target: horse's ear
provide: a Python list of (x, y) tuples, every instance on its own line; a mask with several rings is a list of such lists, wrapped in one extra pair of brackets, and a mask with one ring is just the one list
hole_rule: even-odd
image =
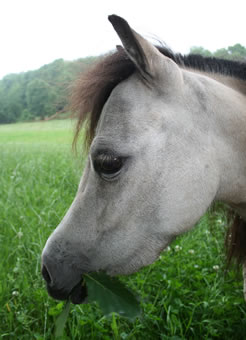
[(108, 18), (118, 35), (122, 42), (125, 49), (131, 60), (132, 60), (144, 79), (149, 80), (148, 78), (151, 77), (150, 67), (148, 59), (148, 55), (149, 53), (148, 49), (152, 48), (151, 44), (150, 44), (130, 27), (126, 20), (116, 15), (110, 15)]
[(126, 51), (129, 57), (134, 63), (143, 78), (148, 82), (152, 80), (157, 75), (157, 71), (158, 59), (163, 61), (163, 57), (157, 49), (150, 43), (130, 27), (126, 20), (116, 15), (110, 15), (108, 18), (118, 35), (121, 40)]
[(177, 82), (183, 81), (182, 77), (182, 73), (177, 64), (167, 57), (160, 53), (158, 49), (136, 32), (130, 27), (126, 20), (116, 15), (110, 15), (108, 18), (118, 35), (121, 40), (124, 47), (129, 57), (133, 62), (140, 73), (143, 79), (148, 83), (158, 80), (164, 79), (166, 84), (165, 91), (173, 88), (173, 83), (177, 88)]

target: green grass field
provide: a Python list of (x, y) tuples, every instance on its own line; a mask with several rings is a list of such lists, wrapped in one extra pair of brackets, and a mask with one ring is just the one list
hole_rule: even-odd
[[(6, 125), (0, 126), (0, 291), (0, 339), (54, 339), (54, 321), (62, 308), (63, 304), (48, 297), (40, 272), (40, 254), (47, 238), (66, 212), (74, 197), (83, 166), (83, 159), (72, 154), (71, 147), (73, 124), (69, 120)], [(177, 239), (160, 257), (154, 264), (129, 277), (121, 279), (139, 295), (143, 311), (141, 317), (132, 323), (121, 317), (103, 316), (96, 304), (73, 306), (66, 327), (63, 339), (143, 339), (147, 340), (164, 339), (178, 340), (183, 339), (246, 339), (246, 305), (243, 299), (242, 288), (242, 277), (231, 270), (225, 274), (223, 241), (227, 223), (223, 208), (218, 207), (216, 211), (205, 215), (193, 231)]]

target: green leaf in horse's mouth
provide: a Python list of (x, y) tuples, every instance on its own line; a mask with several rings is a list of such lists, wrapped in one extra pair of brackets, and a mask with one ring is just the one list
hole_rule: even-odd
[(118, 279), (114, 277), (110, 277), (103, 273), (84, 274), (84, 278), (86, 282), (88, 293), (88, 302), (97, 302), (105, 315), (107, 315), (114, 312), (120, 314), (120, 315), (133, 320), (140, 315), (140, 307), (139, 302), (133, 293)]
[[(111, 313), (116, 313), (133, 321), (138, 315), (139, 317), (141, 311), (139, 301), (131, 291), (118, 279), (114, 277), (111, 277), (103, 273), (95, 273), (91, 274), (84, 274), (83, 277), (82, 282), (73, 289), (70, 298), (72, 303), (82, 303), (87, 296), (87, 302), (97, 302), (101, 309), (104, 315), (108, 315)], [(55, 321), (55, 337), (58, 337), (62, 335), (69, 312), (70, 306), (70, 301), (67, 301), (64, 309)]]

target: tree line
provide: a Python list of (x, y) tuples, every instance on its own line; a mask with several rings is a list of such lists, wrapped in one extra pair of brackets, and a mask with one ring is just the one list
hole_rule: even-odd
[[(0, 82), (0, 123), (9, 123), (21, 121), (28, 121), (38, 119), (44, 119), (53, 115), (58, 112), (63, 112), (66, 107), (68, 95), (68, 90), (69, 86), (79, 73), (87, 69), (90, 64), (96, 61), (98, 57), (89, 57), (73, 61), (66, 61), (59, 59), (49, 64), (43, 66), (39, 69), (34, 71), (30, 71), (18, 74), (11, 74), (4, 77)], [(242, 61), (246, 62), (246, 48), (240, 44), (236, 44), (227, 48), (218, 49), (213, 53), (202, 47), (192, 47), (189, 53), (200, 54), (207, 57), (216, 57), (226, 59)]]
[(73, 61), (64, 61), (63, 59), (59, 59), (49, 64), (43, 66), (39, 69), (34, 71), (30, 71), (18, 74), (10, 74), (4, 77), (0, 82), (0, 123), (9, 123), (21, 121), (40, 120), (55, 114), (57, 112), (61, 112), (66, 108), (69, 86), (79, 73), (86, 69), (90, 64), (96, 60), (96, 57), (89, 57)]
[(240, 44), (239, 43), (234, 45), (227, 48), (222, 48), (217, 50), (213, 53), (206, 49), (202, 47), (193, 47), (190, 49), (190, 53), (196, 54), (200, 54), (206, 57), (214, 57), (222, 59), (235, 60), (239, 61), (246, 62), (246, 48)]

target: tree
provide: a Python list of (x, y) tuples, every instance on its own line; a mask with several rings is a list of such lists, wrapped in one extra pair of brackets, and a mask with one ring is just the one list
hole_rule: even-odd
[(242, 46), (242, 45), (238, 43), (238, 44), (233, 45), (228, 47), (228, 54), (229, 54), (231, 58), (230, 59), (246, 61), (246, 48)]
[(193, 47), (190, 49), (190, 53), (194, 54), (198, 54), (202, 55), (206, 57), (210, 57), (212, 56), (223, 59), (235, 60), (242, 61), (246, 61), (246, 48), (241, 45), (241, 44), (238, 43), (236, 44), (227, 48), (224, 48), (218, 49), (213, 53), (208, 50), (203, 48), (204, 47)]
[(40, 118), (43, 119), (47, 116), (54, 113), (55, 108), (54, 107), (54, 96), (55, 98), (54, 92), (47, 82), (43, 80), (39, 79), (34, 79), (28, 84), (26, 92), (27, 98), (27, 110), (32, 113), (32, 115)]
[(209, 50), (202, 48), (204, 47), (197, 46), (193, 46), (195, 47), (191, 47), (190, 52), (192, 54), (197, 54), (207, 57), (211, 57), (212, 55), (212, 54)]
[(22, 110), (25, 100), (24, 89), (23, 89), (20, 81), (20, 77), (16, 75), (7, 75), (0, 83), (0, 107), (1, 107), (0, 111), (1, 113), (0, 122), (13, 122), (18, 120), (21, 114)]

